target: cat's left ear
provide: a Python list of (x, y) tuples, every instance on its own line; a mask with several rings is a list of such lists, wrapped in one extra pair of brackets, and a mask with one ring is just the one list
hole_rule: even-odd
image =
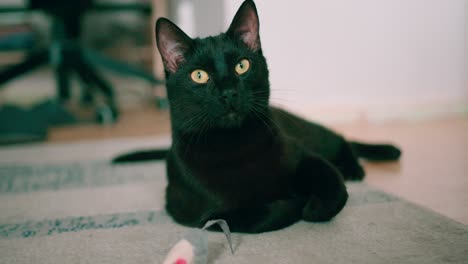
[(245, 0), (237, 12), (226, 34), (231, 37), (236, 38), (240, 40), (246, 44), (251, 50), (255, 52), (261, 49), (260, 39), (259, 34), (259, 22), (258, 15), (255, 4), (252, 0)]
[(181, 63), (185, 62), (185, 55), (187, 51), (191, 48), (192, 44), (192, 39), (185, 34), (182, 30), (169, 20), (164, 18), (161, 18), (157, 20), (155, 31), (156, 35), (156, 40), (157, 46), (162, 58), (165, 69), (171, 73), (175, 73), (178, 69)]

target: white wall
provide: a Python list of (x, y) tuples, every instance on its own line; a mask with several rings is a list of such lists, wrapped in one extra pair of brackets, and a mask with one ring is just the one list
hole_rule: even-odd
[[(226, 11), (229, 11), (224, 0), (169, 0), (171, 7), (170, 17), (175, 20), (178, 26), (182, 28), (190, 37), (204, 37), (217, 34), (225, 30), (225, 20), (227, 16), (233, 16), (234, 14), (225, 14)], [(233, 10), (234, 13), (237, 10)], [(236, 8), (238, 7), (231, 7)]]
[[(323, 115), (333, 118), (347, 119), (365, 116), (372, 119), (381, 119), (399, 117), (417, 117), (425, 114), (430, 115), (448, 112), (466, 111), (468, 104), (468, 0), (310, 0), (292, 0), (286, 1), (256, 0), (260, 17), (262, 46), (270, 66), (273, 101), (301, 114), (320, 119)], [(242, 0), (224, 0), (224, 24), (224, 30), (228, 27)], [(195, 31), (197, 35), (217, 34), (221, 30), (219, 26), (213, 26), (205, 29), (198, 27)], [(194, 13), (196, 17), (211, 17), (217, 10), (205, 8)]]

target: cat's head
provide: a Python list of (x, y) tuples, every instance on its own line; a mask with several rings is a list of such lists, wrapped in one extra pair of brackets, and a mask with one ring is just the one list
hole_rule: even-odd
[(259, 21), (254, 1), (246, 0), (238, 10), (227, 32), (216, 36), (201, 39), (197, 38), (193, 39), (186, 35), (183, 31), (170, 21), (161, 17), (156, 24), (156, 42), (164, 64), (166, 74), (168, 98), (170, 103), (172, 124), (173, 128), (192, 131), (214, 128), (234, 128), (239, 127), (247, 120), (257, 117), (262, 118), (268, 106), (269, 88), (268, 71), (265, 59), (262, 53), (259, 32)]

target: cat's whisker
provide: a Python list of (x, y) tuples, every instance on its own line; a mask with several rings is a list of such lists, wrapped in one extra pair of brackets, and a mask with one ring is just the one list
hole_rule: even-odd
[(253, 91), (252, 93), (253, 95), (262, 94), (260, 93), (266, 94), (267, 92), (263, 90), (259, 90), (261, 91)]
[(268, 99), (273, 100), (278, 100), (288, 102), (293, 102), (291, 100), (282, 98), (271, 98), (271, 97)]
[(288, 108), (286, 104), (281, 103), (283, 102), (278, 102), (274, 101), (272, 102), (271, 102), (274, 106), (278, 106), (279, 108), (286, 109)]
[[(283, 116), (293, 124), (295, 125), (299, 125), (298, 124), (300, 120), (294, 119), (290, 116), (289, 115), (285, 115)], [(281, 108), (286, 108), (285, 106), (279, 105), (283, 107)]]
[(207, 116), (205, 119), (205, 125), (203, 127), (202, 134), (204, 137), (204, 141), (207, 142), (207, 133), (211, 126), (211, 122), (209, 118)]
[(252, 107), (256, 108), (259, 112), (260, 113), (266, 118), (277, 128), (279, 128), (278, 126), (271, 116), (265, 114), (265, 112), (270, 108), (265, 108), (265, 105), (260, 102), (254, 100), (253, 102), (252, 100)]
[(205, 112), (201, 111), (196, 114), (189, 117), (187, 121), (184, 124), (184, 129), (188, 131), (195, 129), (196, 130), (189, 134), (187, 142), (184, 153), (184, 157), (186, 157), (188, 153), (190, 148), (195, 141), (198, 142), (199, 133), (200, 125), (201, 120), (206, 118), (204, 113)]
[[(273, 137), (274, 135), (273, 130), (271, 128), (265, 120), (260, 115), (261, 113), (264, 117), (265, 116), (253, 103), (249, 108), (252, 112), (254, 114), (259, 118), (259, 120), (263, 122), (271, 134)], [(271, 121), (270, 119), (269, 121)]]
[(263, 111), (259, 111), (260, 114), (265, 118), (271, 122), (269, 123), (276, 127), (276, 129), (279, 129), (279, 127), (273, 119), (272, 117), (264, 113), (266, 112)]
[(262, 102), (258, 100), (254, 100), (250, 102), (253, 103), (251, 104), (255, 106), (259, 109), (263, 109), (266, 110), (268, 107), (265, 102)]
[(279, 92), (302, 92), (302, 91), (294, 89), (270, 89), (270, 91)]
[(197, 143), (204, 137), (206, 143), (206, 132), (209, 128), (209, 120), (207, 114), (205, 114), (202, 117), (201, 121), (200, 119), (200, 127), (197, 132)]

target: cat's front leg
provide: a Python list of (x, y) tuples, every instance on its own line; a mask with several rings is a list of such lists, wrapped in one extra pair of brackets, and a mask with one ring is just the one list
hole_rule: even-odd
[(321, 157), (310, 154), (306, 154), (299, 163), (295, 175), (292, 180), (293, 192), (300, 197), (304, 197), (307, 201), (302, 211), (302, 220), (317, 222), (329, 220), (339, 213), (347, 201), (348, 195), (343, 178), (339, 171), (330, 163)]
[(196, 190), (190, 189), (185, 185), (180, 183), (169, 183), (166, 189), (166, 204), (165, 208), (175, 221), (182, 225), (201, 228), (210, 217), (213, 210), (216, 206), (205, 197), (199, 194)]
[(213, 219), (224, 219), (228, 224), (232, 232), (253, 233), (261, 233), (280, 229), (288, 226), (300, 220), (301, 218), (301, 213), (305, 203), (305, 200), (294, 198), (289, 199), (277, 200), (267, 204), (252, 206), (252, 207), (233, 210), (213, 215)]

